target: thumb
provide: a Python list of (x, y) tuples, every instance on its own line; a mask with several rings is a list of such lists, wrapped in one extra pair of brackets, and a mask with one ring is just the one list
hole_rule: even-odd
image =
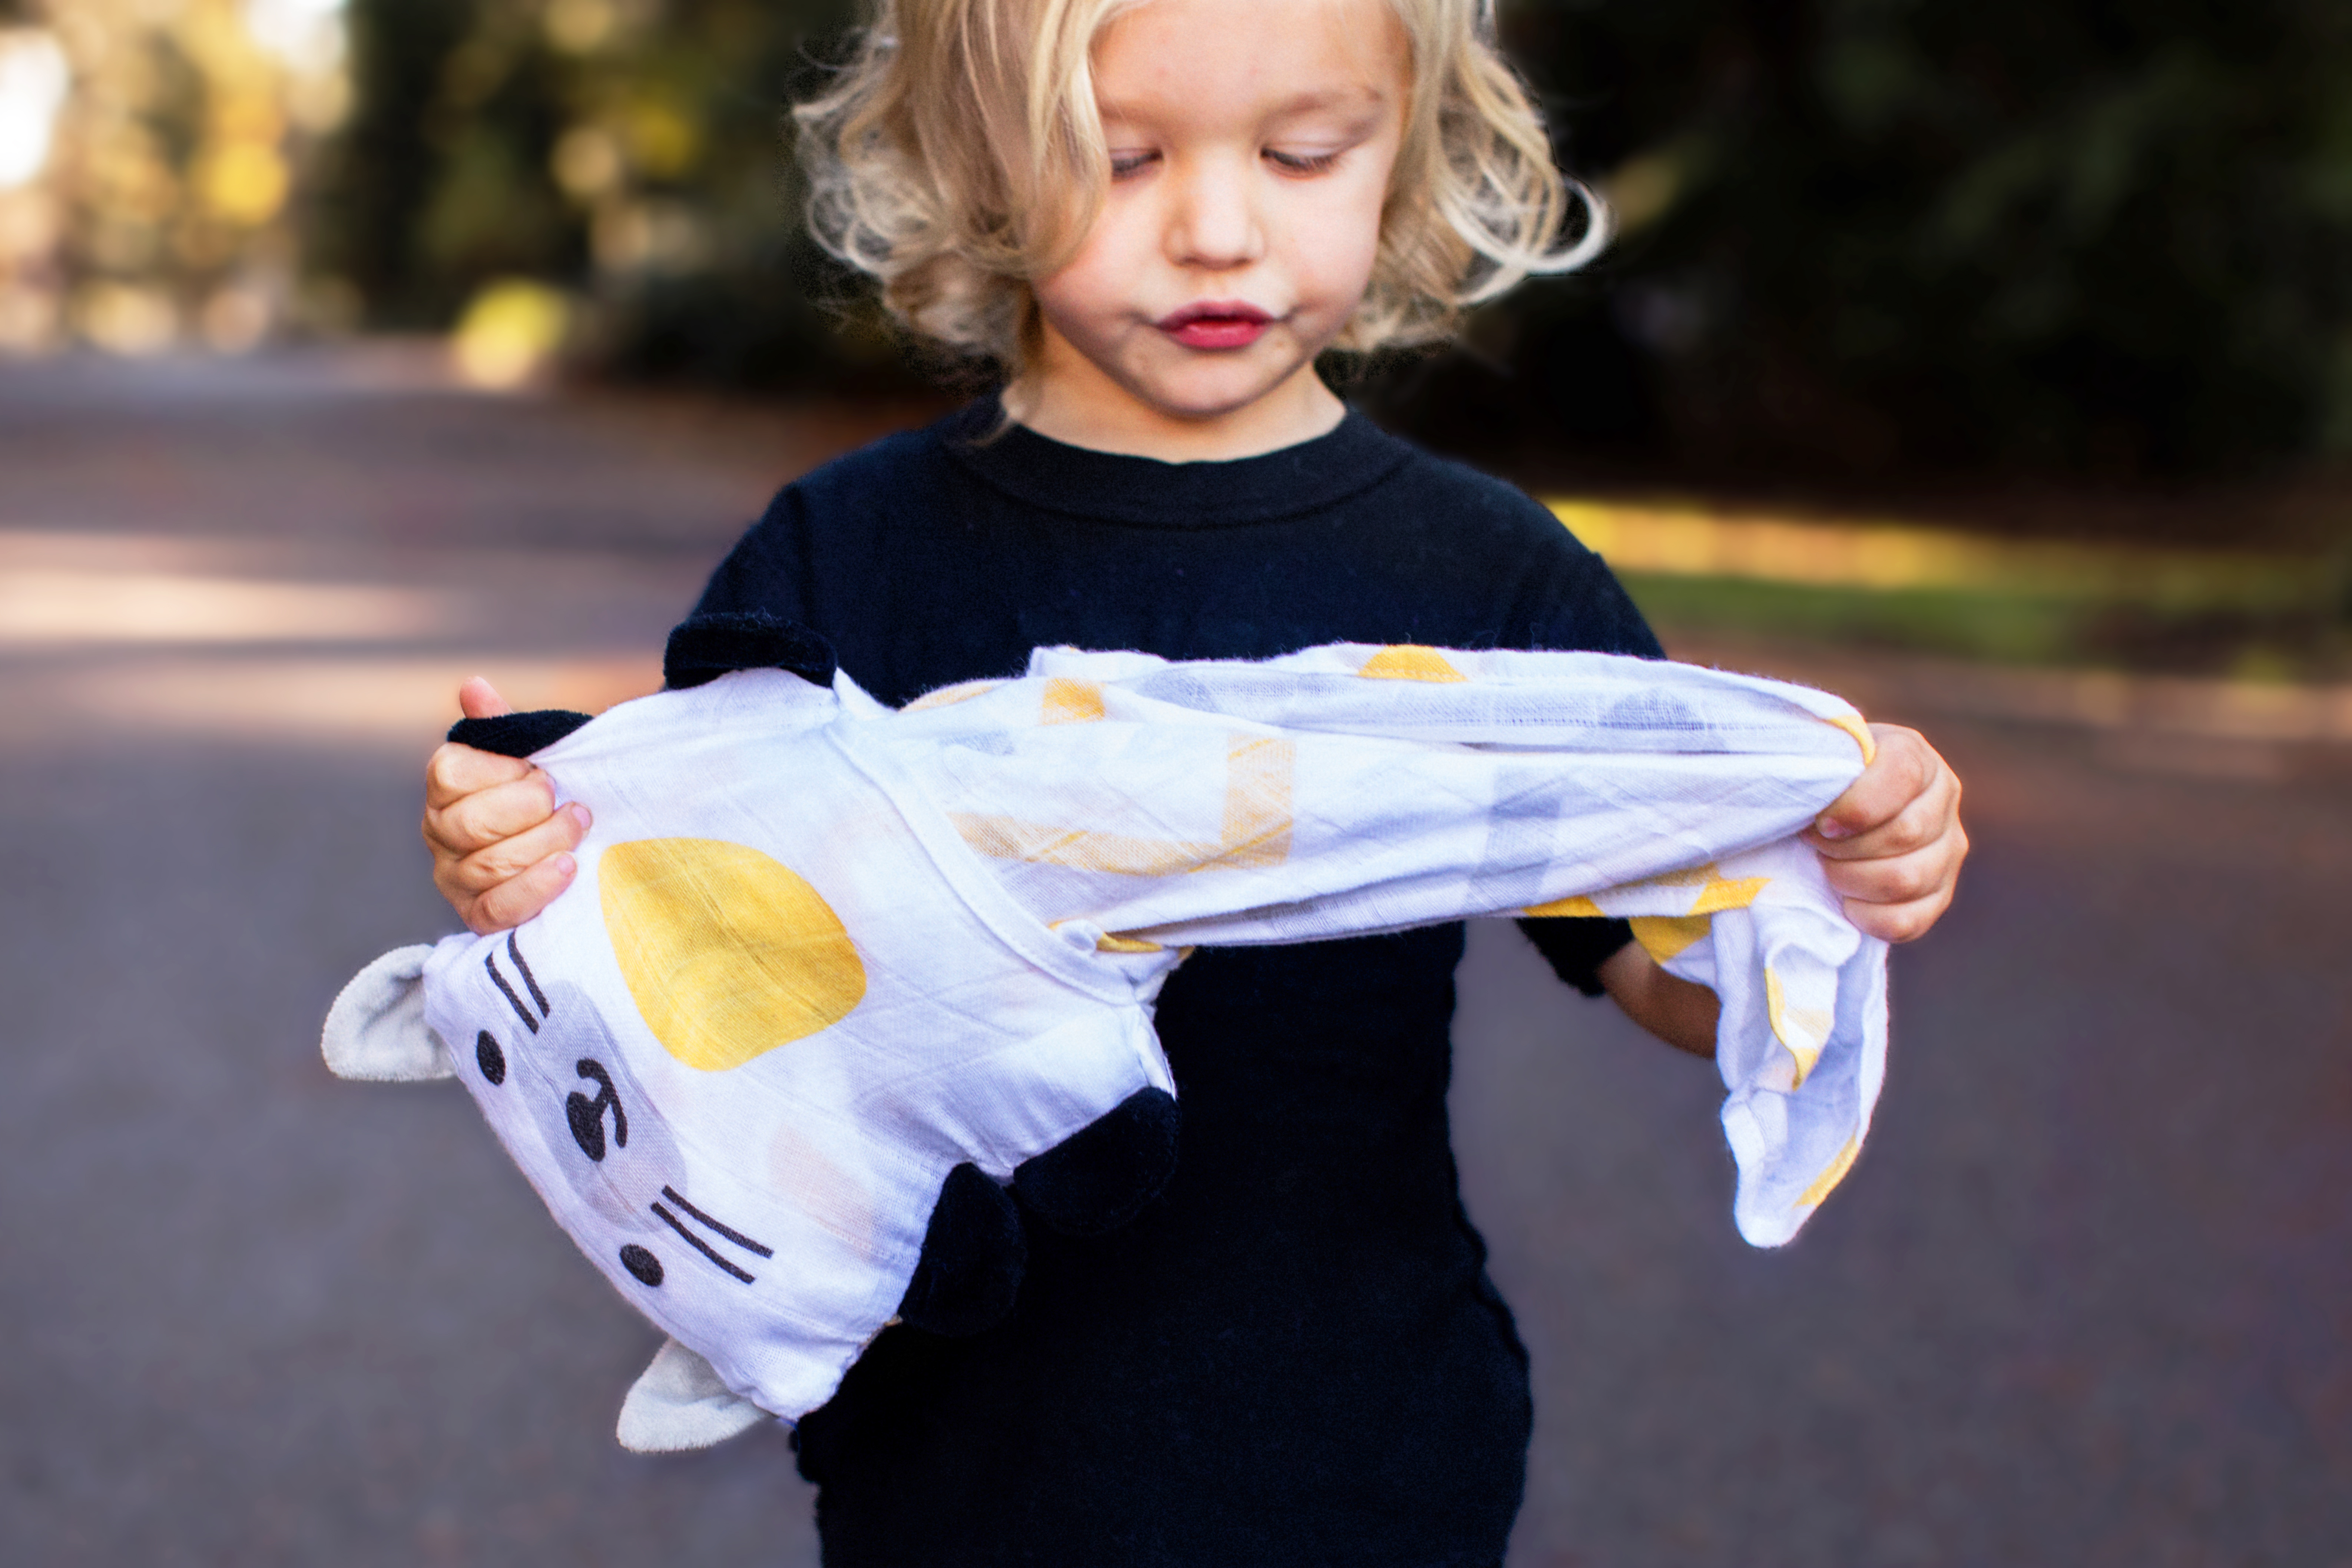
[(1869, 806), (1851, 790), (1817, 816), (1811, 830), (1822, 838), (1835, 841), (1853, 837), (1873, 826)]
[(1895, 819), (1912, 801), (1928, 791), (1942, 763), (1916, 732), (1898, 726), (1874, 724), (1869, 727), (1876, 743), (1874, 756), (1850, 786), (1816, 817), (1812, 831), (1819, 840), (1833, 842), (1861, 836)]
[(476, 675), (463, 682), (458, 689), (458, 701), (463, 715), (469, 719), (485, 719), (501, 716), (513, 712), (512, 707), (498, 692), (487, 679)]

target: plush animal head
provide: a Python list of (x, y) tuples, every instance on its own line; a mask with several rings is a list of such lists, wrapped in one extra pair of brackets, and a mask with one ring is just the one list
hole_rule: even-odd
[[(1175, 1156), (1176, 1108), (1155, 1049), (1139, 1054), (1133, 1030), (1094, 1033), (1112, 1048), (1043, 1082), (986, 1033), (964, 1057), (972, 1100), (997, 1112), (996, 1124), (940, 1131), (939, 1096), (956, 1097), (954, 1044), (929, 1053), (847, 1023), (867, 1005), (898, 1009), (875, 1030), (938, 1037), (900, 985), (869, 999), (868, 963), (904, 964), (910, 945), (869, 929), (861, 942), (796, 861), (839, 891), (868, 879), (826, 873), (901, 835), (858, 836), (875, 799), (818, 768), (813, 795), (778, 822), (747, 814), (721, 773), (742, 769), (744, 747), (787, 745), (836, 710), (830, 650), (809, 633), (757, 616), (691, 621), (671, 639), (667, 692), (607, 725), (624, 732), (605, 748), (586, 715), (535, 712), (459, 723), (450, 738), (489, 751), (541, 756), (567, 791), (591, 793), (603, 837), (582, 847), (593, 873), (522, 930), (389, 952), (357, 976), (331, 1010), (322, 1045), (333, 1071), (361, 1080), (459, 1078), (574, 1240), (639, 1309), (676, 1334), (625, 1402), (619, 1436), (632, 1448), (671, 1449), (719, 1441), (772, 1412), (792, 1418), (822, 1400), (865, 1341), (890, 1321), (951, 1335), (984, 1331), (1011, 1309), (1024, 1265), (1024, 1217), (1087, 1235), (1125, 1223), (1164, 1185)], [(934, 924), (954, 924), (953, 903), (903, 867), (898, 880)], [(660, 745), (666, 732), (724, 742), (680, 763)], [(694, 837), (675, 832), (698, 786), (718, 792)], [(662, 708), (683, 710), (677, 727), (646, 721)]]

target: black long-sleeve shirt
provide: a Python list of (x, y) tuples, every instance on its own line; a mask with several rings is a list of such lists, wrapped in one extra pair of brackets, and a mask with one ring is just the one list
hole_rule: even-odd
[[(1028, 1273), (1009, 1321), (969, 1341), (887, 1331), (796, 1436), (830, 1568), (1034, 1564), (1097, 1568), (1329, 1563), (1368, 1568), (1498, 1563), (1521, 1496), (1530, 1411), (1525, 1354), (1458, 1197), (1445, 1111), (1459, 925), (1364, 940), (1198, 953), (1168, 982), (1156, 1017), (1183, 1115), (1178, 1173), (1162, 1198), (1121, 1232), (1081, 1242), (1032, 1228)], [(866, 689), (893, 705), (949, 682), (1020, 673), (1035, 645), (1144, 650), (1173, 658), (1265, 658), (1330, 641), (1604, 650), (1657, 657), (1658, 644), (1603, 563), (1516, 489), (1411, 448), (1354, 413), (1325, 437), (1234, 462), (1173, 464), (1076, 449), (1012, 426), (986, 400), (935, 426), (884, 439), (785, 489), (714, 575), (701, 609), (764, 609), (822, 631)], [(1618, 921), (1526, 921), (1560, 975), (1591, 994), (1597, 965), (1628, 939)]]

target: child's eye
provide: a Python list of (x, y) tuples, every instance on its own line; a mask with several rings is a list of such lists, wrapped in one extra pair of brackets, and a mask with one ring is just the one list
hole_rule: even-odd
[(1303, 174), (1318, 174), (1329, 169), (1342, 154), (1339, 150), (1313, 153), (1280, 150), (1269, 147), (1263, 152), (1265, 158), (1285, 173)]
[(1113, 180), (1129, 178), (1159, 161), (1159, 154), (1151, 152), (1113, 152), (1110, 160), (1110, 170)]

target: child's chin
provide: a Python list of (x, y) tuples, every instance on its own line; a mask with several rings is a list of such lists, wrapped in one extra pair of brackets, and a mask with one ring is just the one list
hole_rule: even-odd
[(1212, 421), (1245, 411), (1286, 383), (1294, 367), (1273, 368), (1262, 363), (1244, 363), (1241, 356), (1248, 351), (1224, 351), (1217, 357), (1206, 351), (1195, 351), (1210, 363), (1185, 366), (1177, 374), (1156, 378), (1144, 390), (1146, 399), (1162, 416), (1189, 422)]

